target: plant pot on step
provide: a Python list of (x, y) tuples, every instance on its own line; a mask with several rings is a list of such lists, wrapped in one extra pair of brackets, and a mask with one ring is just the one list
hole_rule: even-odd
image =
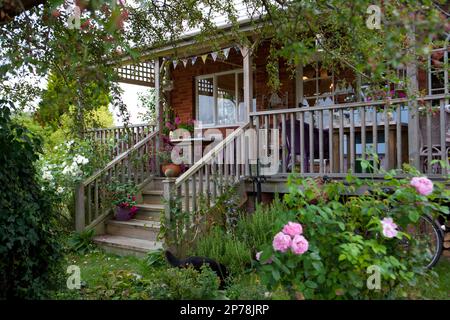
[(166, 177), (178, 177), (180, 174), (182, 170), (181, 171), (181, 166), (177, 164), (169, 163), (170, 164), (165, 164), (161, 166), (162, 172)]
[(115, 215), (114, 214), (115, 220), (122, 221), (127, 221), (133, 218), (138, 210), (138, 208), (136, 207), (126, 207), (116, 206)]

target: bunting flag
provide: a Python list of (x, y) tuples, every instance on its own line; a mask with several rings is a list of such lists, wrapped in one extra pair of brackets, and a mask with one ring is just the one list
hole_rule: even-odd
[(193, 56), (191, 59), (191, 64), (194, 65), (197, 59), (197, 56)]
[(206, 62), (208, 55), (209, 54), (205, 54), (201, 56), (203, 63), (207, 63)]
[(187, 57), (186, 59), (182, 59), (182, 60), (184, 67), (186, 67), (188, 62), (188, 61)]
[(212, 52), (211, 55), (213, 59), (214, 63), (215, 62), (218, 56), (218, 52)]
[(235, 51), (238, 53), (240, 53), (241, 52), (240, 47), (236, 45), (237, 46), (234, 46)]
[(226, 59), (228, 59), (229, 54), (230, 50), (230, 48), (225, 48), (224, 50), (223, 48), (223, 53)]
[(176, 69), (178, 62), (177, 60), (174, 60), (172, 61), (174, 69)]

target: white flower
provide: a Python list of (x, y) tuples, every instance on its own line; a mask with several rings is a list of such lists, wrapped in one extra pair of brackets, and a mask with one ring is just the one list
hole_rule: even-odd
[(71, 141), (66, 142), (66, 146), (71, 147), (73, 145), (74, 141), (73, 140), (69, 140)]
[(64, 193), (64, 188), (62, 187), (58, 187), (57, 189), (57, 193), (60, 194)]
[(81, 155), (78, 155), (74, 158), (74, 162), (77, 162), (75, 163), (84, 165), (88, 163), (89, 161), (90, 160), (85, 157)]
[(50, 171), (44, 171), (43, 174), (42, 178), (45, 180), (51, 181), (52, 179), (53, 181), (53, 177)]

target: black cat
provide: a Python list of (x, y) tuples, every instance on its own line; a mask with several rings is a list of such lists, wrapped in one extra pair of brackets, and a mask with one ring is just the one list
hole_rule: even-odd
[(196, 270), (200, 271), (202, 266), (206, 264), (208, 266), (215, 272), (220, 279), (220, 289), (223, 289), (225, 281), (228, 276), (228, 272), (226, 268), (223, 264), (219, 263), (212, 259), (204, 257), (197, 257), (199, 256), (190, 257), (181, 260), (176, 258), (170, 251), (166, 250), (165, 253), (166, 258), (170, 265), (181, 268), (187, 268), (191, 266)]

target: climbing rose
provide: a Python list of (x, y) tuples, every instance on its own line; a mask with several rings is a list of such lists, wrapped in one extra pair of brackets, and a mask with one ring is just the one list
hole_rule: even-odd
[(413, 177), (410, 184), (414, 187), (419, 194), (426, 196), (432, 193), (433, 191), (433, 185), (432, 181), (425, 177)]
[(276, 234), (273, 240), (273, 246), (274, 250), (282, 252), (286, 252), (290, 246), (292, 241), (290, 236), (283, 233), (284, 232), (278, 232), (280, 233)]
[(303, 234), (302, 233), (302, 228), (301, 224), (292, 222), (288, 222), (284, 227), (282, 231), (283, 233), (288, 235), (292, 237), (294, 237), (297, 235)]
[(291, 250), (294, 254), (299, 255), (300, 255), (307, 251), (309, 246), (309, 244), (307, 240), (302, 236), (300, 235), (296, 235), (293, 239), (291, 245)]
[(388, 238), (391, 238), (396, 237), (396, 236), (398, 232), (396, 229), (397, 229), (397, 225), (394, 223), (392, 218), (386, 217), (381, 221), (381, 222), (383, 229), (383, 235)]

